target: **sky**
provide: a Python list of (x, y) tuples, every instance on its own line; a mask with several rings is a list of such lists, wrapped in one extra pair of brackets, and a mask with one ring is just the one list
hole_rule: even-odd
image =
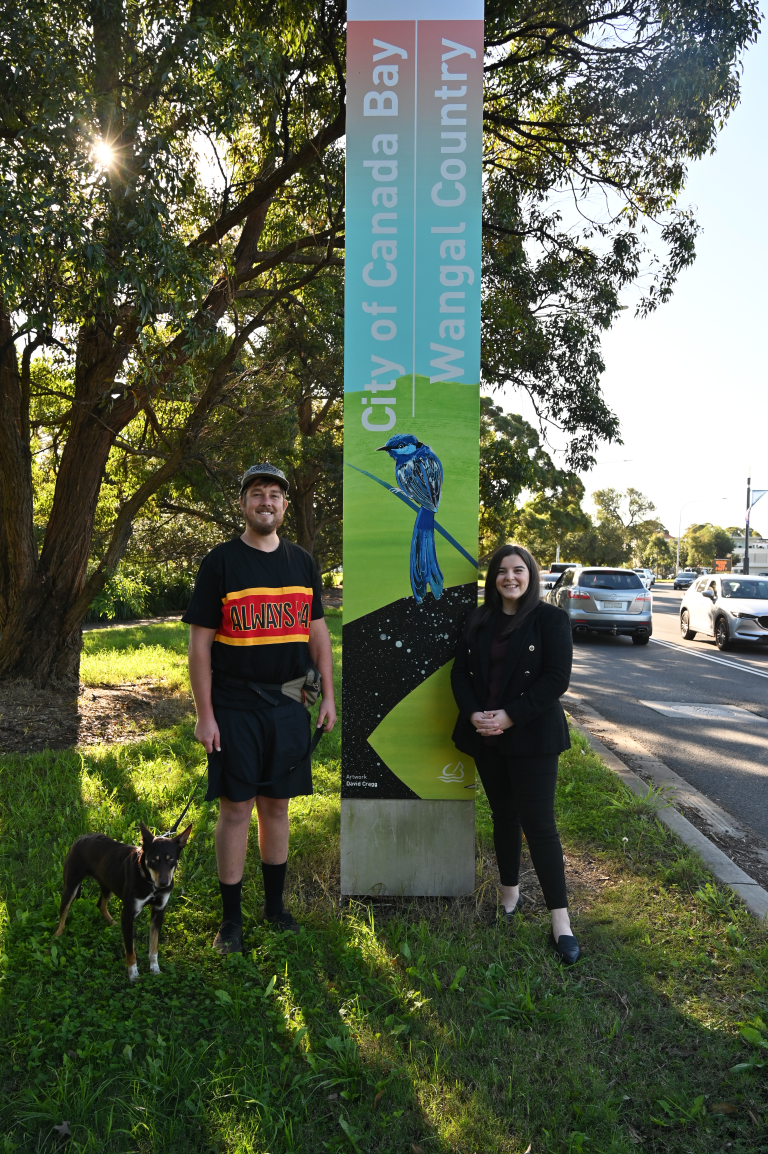
[[(748, 470), (751, 465), (754, 487), (768, 489), (768, 360), (766, 188), (768, 184), (768, 42), (764, 33), (746, 55), (741, 102), (719, 137), (716, 153), (692, 164), (680, 205), (694, 205), (701, 228), (695, 263), (681, 274), (672, 299), (645, 320), (634, 317), (634, 293), (623, 302), (630, 305), (602, 342), (606, 368), (601, 383), (606, 400), (621, 420), (623, 445), (601, 445), (595, 468), (581, 475), (588, 495), (598, 488), (637, 488), (654, 502), (659, 518), (674, 536), (682, 513), (683, 532), (689, 523), (709, 521), (726, 526), (744, 524)], [(768, 494), (753, 508), (752, 527), (768, 536)], [(504, 396), (503, 407), (536, 422), (520, 394), (511, 390)], [(552, 446), (564, 443), (553, 434)]]

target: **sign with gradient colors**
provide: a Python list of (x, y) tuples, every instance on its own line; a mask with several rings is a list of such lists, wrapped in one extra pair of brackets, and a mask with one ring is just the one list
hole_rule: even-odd
[(474, 764), (457, 752), (450, 738), (457, 713), (450, 687), (450, 668), (456, 640), (469, 610), (476, 605), (478, 506), (483, 80), (483, 0), (350, 1), (348, 6), (345, 330), (344, 613), (344, 740), (342, 797), (473, 799)]

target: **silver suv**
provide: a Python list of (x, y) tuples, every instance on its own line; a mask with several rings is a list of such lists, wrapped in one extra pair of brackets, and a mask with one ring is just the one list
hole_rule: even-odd
[(735, 640), (753, 643), (768, 642), (768, 579), (760, 574), (755, 577), (738, 574), (720, 576), (705, 575), (696, 580), (683, 597), (680, 610), (681, 635), (684, 640), (693, 640), (698, 633), (714, 636), (718, 649), (727, 650)]
[(652, 596), (634, 570), (603, 567), (581, 567), (566, 571), (546, 597), (549, 602), (564, 609), (569, 616), (574, 638), (585, 636), (589, 631), (631, 636), (633, 644), (646, 645), (652, 634)]

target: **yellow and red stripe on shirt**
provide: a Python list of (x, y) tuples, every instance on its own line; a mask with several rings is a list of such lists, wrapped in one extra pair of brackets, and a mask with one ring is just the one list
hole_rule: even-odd
[(285, 587), (249, 588), (227, 594), (222, 600), (222, 620), (214, 640), (228, 645), (243, 646), (286, 643), (308, 641), (309, 636), (313, 593), (312, 587), (291, 586)]

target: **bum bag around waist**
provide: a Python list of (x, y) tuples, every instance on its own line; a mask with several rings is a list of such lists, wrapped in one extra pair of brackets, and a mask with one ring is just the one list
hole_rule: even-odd
[(255, 693), (273, 707), (282, 704), (276, 694), (280, 694), (309, 708), (318, 700), (321, 690), (321, 675), (315, 667), (310, 666), (305, 675), (286, 682), (281, 685), (261, 683), (223, 674), (214, 670), (214, 679), (217, 685), (235, 688), (246, 688)]

